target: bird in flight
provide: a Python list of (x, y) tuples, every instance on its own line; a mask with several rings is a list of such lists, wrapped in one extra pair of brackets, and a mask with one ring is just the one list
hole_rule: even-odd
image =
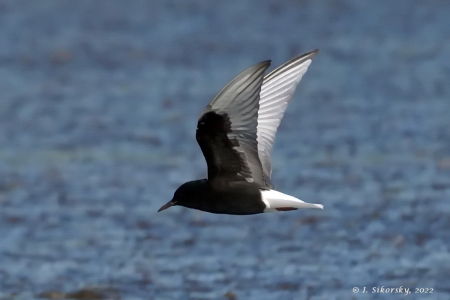
[(161, 207), (158, 212), (176, 205), (218, 214), (247, 215), (266, 212), (295, 210), (301, 208), (316, 208), (323, 209), (323, 205), (307, 203), (295, 197), (274, 190), (271, 180), (271, 154), (277, 129), (296, 88), (318, 50), (314, 50), (292, 59), (265, 76), (265, 72), (270, 65), (270, 61), (263, 61), (245, 70), (228, 83), (202, 112), (197, 125), (196, 138), (206, 160), (208, 172), (207, 179), (186, 182), (175, 191), (173, 199)]

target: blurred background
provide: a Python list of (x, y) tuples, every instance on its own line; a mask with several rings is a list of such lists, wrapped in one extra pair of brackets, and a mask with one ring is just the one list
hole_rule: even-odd
[[(372, 287), (411, 288), (409, 299), (447, 299), (450, 292), (450, 202), (450, 84), (450, 2), (443, 0), (418, 1), (410, 0), (388, 1), (329, 0), (171, 1), (1, 0), (0, 11), (0, 299), (277, 299), (401, 299), (404, 295), (371, 294)], [(306, 210), (250, 216), (215, 215), (175, 207), (157, 215), (156, 210), (171, 198), (175, 189), (183, 182), (205, 177), (206, 164), (194, 136), (199, 113), (228, 81), (250, 65), (270, 58), (274, 68), (295, 56), (318, 47), (320, 51), (299, 86), (278, 133), (273, 154), (275, 188), (309, 202), (325, 204), (325, 211)], [(415, 288), (433, 288), (433, 294), (415, 294)], [(367, 288), (369, 294), (353, 293), (352, 288)]]

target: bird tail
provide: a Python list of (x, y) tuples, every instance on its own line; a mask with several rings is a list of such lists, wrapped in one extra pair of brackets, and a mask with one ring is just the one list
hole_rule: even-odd
[(306, 208), (323, 209), (323, 205), (319, 204), (307, 203), (301, 200), (289, 195), (273, 190), (267, 190), (261, 192), (263, 201), (266, 205), (265, 212), (274, 211), (285, 211)]

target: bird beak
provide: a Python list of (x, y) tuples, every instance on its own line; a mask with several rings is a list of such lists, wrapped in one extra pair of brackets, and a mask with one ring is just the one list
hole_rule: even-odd
[(172, 201), (170, 201), (161, 207), (158, 211), (159, 212), (160, 212), (169, 208), (172, 206), (176, 205), (176, 201), (170, 200)]

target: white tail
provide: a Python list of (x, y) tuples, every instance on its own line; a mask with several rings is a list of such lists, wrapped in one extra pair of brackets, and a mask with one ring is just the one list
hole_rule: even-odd
[(307, 203), (301, 200), (289, 195), (273, 190), (266, 190), (261, 192), (262, 196), (262, 201), (266, 204), (266, 208), (264, 212), (282, 211), (298, 209), (303, 208), (310, 208), (323, 209), (323, 204), (315, 204)]

